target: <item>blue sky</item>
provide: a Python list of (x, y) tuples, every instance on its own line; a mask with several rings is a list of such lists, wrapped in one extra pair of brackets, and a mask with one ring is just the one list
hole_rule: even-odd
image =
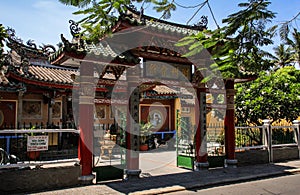
[[(38, 45), (45, 44), (50, 44), (55, 45), (60, 42), (60, 34), (64, 34), (66, 38), (71, 39), (71, 35), (69, 29), (69, 19), (78, 20), (83, 16), (76, 16), (72, 14), (77, 8), (63, 5), (56, 0), (8, 0), (0, 2), (0, 23), (6, 27), (9, 26), (16, 30), (16, 34), (25, 42), (30, 39), (34, 40)], [(277, 13), (277, 18), (273, 21), (278, 22), (286, 21), (290, 19), (300, 11), (300, 4), (299, 0), (273, 0), (269, 9)], [(230, 14), (236, 12), (238, 7), (238, 3), (247, 1), (235, 0), (210, 0), (210, 5), (213, 11), (219, 25), (222, 26), (221, 20)], [(173, 14), (171, 21), (185, 24), (190, 19), (197, 9), (186, 9), (178, 8)], [(209, 22), (208, 27), (215, 30), (216, 26), (207, 7), (205, 5), (189, 24), (193, 24), (197, 22), (202, 15), (208, 16)], [(177, 0), (175, 1), (183, 5), (196, 5), (202, 2), (198, 0)], [(145, 14), (156, 17), (160, 16), (149, 8), (145, 10)], [(298, 19), (299, 24), (298, 28), (299, 30), (300, 24)]]

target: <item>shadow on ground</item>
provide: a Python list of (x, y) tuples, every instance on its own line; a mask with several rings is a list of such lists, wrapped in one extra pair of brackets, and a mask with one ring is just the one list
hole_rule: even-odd
[(167, 191), (176, 191), (180, 190), (197, 188), (207, 186), (237, 182), (241, 182), (247, 180), (251, 180), (282, 175), (289, 174), (286, 170), (293, 169), (296, 167), (278, 165), (270, 164), (266, 164), (262, 165), (246, 166), (235, 168), (220, 168), (205, 170), (197, 172), (193, 172), (179, 173), (159, 176), (155, 176), (147, 175), (145, 177), (138, 179), (134, 179), (121, 181), (105, 182), (96, 185), (105, 185), (109, 187), (118, 192), (126, 194), (143, 191), (146, 193), (146, 191), (151, 191), (159, 189), (163, 192), (163, 188), (167, 188)]

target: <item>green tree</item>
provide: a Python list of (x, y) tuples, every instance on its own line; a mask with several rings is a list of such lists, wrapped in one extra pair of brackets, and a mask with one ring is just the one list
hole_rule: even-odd
[(82, 20), (78, 21), (84, 29), (83, 33), (85, 33), (83, 37), (89, 40), (94, 42), (98, 42), (99, 38), (104, 32), (107, 33), (109, 29), (118, 19), (117, 15), (121, 14), (126, 12), (128, 6), (132, 3), (152, 3), (153, 7), (158, 13), (162, 13), (162, 16), (165, 20), (171, 16), (171, 12), (176, 10), (176, 5), (174, 4), (174, 0), (171, 1), (167, 0), (163, 0), (159, 1), (155, 0), (93, 0), (95, 1), (89, 0), (59, 0), (62, 4), (74, 6), (82, 9), (73, 13), (76, 15), (84, 15)]
[(273, 122), (283, 119), (290, 122), (296, 119), (300, 113), (300, 70), (298, 70), (292, 66), (287, 66), (277, 70), (274, 72), (261, 72), (258, 78), (254, 81), (246, 83), (238, 84), (235, 86), (237, 91), (235, 100), (236, 110), (236, 117), (239, 125), (247, 125), (252, 124), (257, 125), (261, 125), (263, 119), (269, 119)]
[(3, 46), (4, 48), (4, 41), (7, 36), (7, 35), (6, 31), (2, 24), (0, 24), (0, 69), (2, 66), (2, 64), (4, 56), (3, 55), (4, 51)]
[(81, 8), (88, 6), (92, 1), (93, 0), (60, 0), (58, 1), (66, 5), (69, 5)]
[[(293, 58), (294, 62), (300, 65), (300, 32), (297, 30), (298, 26), (297, 28), (293, 28), (293, 31), (291, 35), (292, 37), (292, 39), (290, 39), (290, 30), (292, 27), (292, 23), (297, 20), (299, 19), (300, 13), (299, 11), (293, 18), (285, 22), (281, 23), (279, 30), (279, 34), (282, 41), (283, 39), (284, 44), (288, 44), (292, 49), (293, 53)], [(276, 29), (278, 26), (279, 25), (276, 25)]]
[(247, 3), (240, 3), (241, 10), (228, 16), (227, 18), (223, 19), (224, 27), (216, 30), (210, 31), (209, 30), (201, 32), (197, 35), (183, 38), (177, 46), (190, 45), (190, 52), (185, 55), (190, 56), (199, 52), (203, 49), (210, 51), (215, 62), (210, 68), (213, 70), (221, 71), (223, 78), (233, 78), (242, 77), (246, 73), (258, 73), (261, 71), (270, 69), (271, 64), (267, 57), (271, 57), (271, 54), (261, 49), (262, 47), (273, 43), (272, 39), (275, 32), (275, 28), (266, 28), (267, 24), (271, 22), (271, 20), (275, 18), (275, 13), (268, 10), (268, 7), (272, 2), (261, 0), (251, 0)]
[(288, 46), (287, 48), (285, 45), (286, 44), (280, 44), (280, 45), (274, 48), (273, 47), (274, 53), (276, 55), (272, 55), (272, 57), (271, 57), (277, 69), (278, 68), (293, 65), (293, 59), (292, 48)]
[(300, 33), (295, 27), (292, 34), (292, 39), (291, 39), (287, 37), (286, 40), (287, 43), (292, 49), (293, 58), (294, 62), (298, 63), (299, 66), (300, 64)]
[[(272, 37), (278, 25), (267, 30), (266, 26), (271, 20), (275, 18), (275, 13), (267, 9), (271, 2), (268, 0), (250, 0), (246, 3), (240, 3), (239, 6), (242, 10), (228, 16), (223, 21), (225, 27), (211, 31), (206, 31), (197, 35), (184, 39), (179, 45), (190, 44), (191, 51), (186, 56), (192, 55), (200, 51), (204, 48), (212, 52), (214, 59), (216, 63), (212, 65), (211, 69), (220, 70), (225, 78), (241, 77), (247, 72), (257, 73), (263, 70), (269, 69), (272, 64), (267, 58), (273, 55), (261, 49), (261, 46), (272, 44)], [(83, 37), (92, 41), (97, 42), (104, 32), (109, 32), (109, 28), (117, 19), (117, 15), (125, 12), (132, 3), (139, 4), (142, 8), (145, 3), (150, 3), (157, 12), (162, 13), (162, 17), (166, 19), (171, 16), (171, 12), (176, 10), (176, 6), (181, 6), (173, 0), (92, 0), (59, 0), (62, 4), (75, 6), (81, 9), (73, 14), (85, 15), (82, 20), (78, 21), (84, 29), (83, 33), (85, 33)], [(292, 21), (296, 20), (300, 12), (289, 21), (285, 22), (280, 29), (280, 35), (287, 35)], [(187, 7), (195, 7), (199, 6), (199, 10), (206, 4), (210, 7), (207, 0), (195, 6), (184, 6)], [(299, 52), (293, 56), (298, 56), (299, 63)]]

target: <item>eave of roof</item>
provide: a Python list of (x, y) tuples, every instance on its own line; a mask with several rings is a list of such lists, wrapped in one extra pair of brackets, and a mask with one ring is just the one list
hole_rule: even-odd
[[(121, 14), (117, 22), (116, 22), (120, 27), (120, 21), (126, 21), (130, 24), (134, 26), (143, 26), (150, 27), (146, 29), (148, 30), (151, 29), (159, 33), (163, 32), (169, 34), (169, 35), (180, 34), (185, 36), (189, 35), (196, 34), (205, 29), (206, 29), (206, 25), (204, 26), (190, 25), (180, 24), (163, 20), (149, 16), (135, 10), (130, 7), (127, 7), (128, 10), (126, 14)], [(113, 27), (115, 28), (110, 28), (111, 30), (114, 29), (116, 30), (111, 32), (116, 32), (118, 28)]]
[(78, 59), (82, 61), (107, 64), (107, 63), (119, 65), (120, 64), (131, 66), (139, 63), (139, 58), (136, 57), (129, 52), (119, 53), (111, 48), (109, 45), (104, 45), (103, 43), (100, 43), (96, 44), (85, 44), (83, 49), (77, 50), (79, 49), (67, 47), (66, 46), (62, 47), (56, 52), (53, 54), (49, 56), (49, 61), (53, 64), (61, 64), (70, 58), (74, 58)]
[[(118, 20), (109, 28), (105, 31), (103, 33), (102, 37), (99, 37), (99, 40), (106, 36), (110, 32), (115, 33), (122, 29), (127, 28), (131, 26), (145, 26), (147, 27), (144, 33), (149, 33), (149, 31), (155, 32), (159, 36), (169, 35), (168, 37), (176, 36), (176, 34), (182, 36), (180, 37), (199, 33), (205, 28), (201, 27), (196, 26), (186, 25), (174, 23), (162, 20), (149, 16), (144, 15), (140, 15), (140, 13), (133, 10), (128, 7), (129, 13), (120, 15)], [(101, 43), (99, 43), (96, 45), (90, 44), (86, 44), (79, 52), (78, 44), (79, 43), (75, 44), (68, 42), (56, 52), (49, 57), (49, 61), (53, 64), (54, 63), (61, 63), (67, 59), (68, 57), (74, 57), (82, 59), (86, 58), (88, 56), (79, 57), (80, 53), (82, 55), (92, 54), (95, 56), (99, 56), (94, 60), (104, 60), (104, 62), (108, 62), (103, 59), (109, 59), (108, 63), (113, 59), (124, 64), (132, 64), (134, 65), (138, 63), (136, 57), (127, 53), (124, 57), (124, 54), (120, 54), (112, 49), (109, 45), (105, 46)], [(72, 56), (66, 52), (70, 51), (74, 53)], [(67, 40), (62, 37), (63, 42)], [(79, 42), (82, 40), (76, 40)]]
[(174, 90), (169, 87), (168, 87), (164, 85), (157, 85), (151, 90), (155, 91), (158, 95), (166, 95), (164, 94), (172, 95), (176, 95), (177, 93), (178, 92)]
[(3, 71), (0, 71), (0, 91), (7, 92), (11, 92), (24, 91), (25, 89), (25, 87), (21, 85), (23, 84), (12, 82), (10, 82), (8, 78), (6, 76)]
[(33, 65), (29, 65), (28, 70), (29, 71), (25, 73), (22, 68), (10, 67), (8, 73), (8, 77), (10, 77), (25, 83), (30, 84), (42, 86), (48, 86), (59, 88), (72, 88), (73, 86), (73, 81), (71, 77), (71, 75), (76, 73), (77, 71), (69, 69), (66, 69), (47, 67)]

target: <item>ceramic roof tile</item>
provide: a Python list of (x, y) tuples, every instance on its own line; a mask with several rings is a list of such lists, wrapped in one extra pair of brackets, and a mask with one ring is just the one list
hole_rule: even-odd
[(116, 52), (112, 50), (112, 48), (108, 45), (104, 46), (102, 43), (98, 43), (98, 44), (95, 45), (95, 44), (86, 45), (85, 47), (86, 51), (89, 51), (87, 52), (92, 53), (96, 55), (102, 55), (106, 57), (110, 56), (114, 58), (118, 56)]
[(191, 30), (192, 26), (182, 25), (169, 22), (163, 21), (159, 21), (161, 20), (150, 18), (152, 17), (145, 16), (146, 18), (145, 22), (146, 26), (160, 30), (167, 31), (174, 33), (180, 33), (178, 34), (188, 35), (195, 34), (199, 33), (200, 30), (192, 29)]
[(40, 66), (36, 66), (30, 65), (32, 66), (29, 66), (28, 74), (25, 75), (24, 73), (20, 68), (19, 74), (26, 76), (26, 77), (30, 77), (36, 80), (50, 82), (65, 84), (73, 84), (73, 80), (71, 79), (71, 75), (76, 73), (78, 72), (74, 70), (54, 68)]
[(152, 89), (156, 92), (158, 93), (156, 94), (175, 94), (178, 92), (164, 85), (157, 85)]

